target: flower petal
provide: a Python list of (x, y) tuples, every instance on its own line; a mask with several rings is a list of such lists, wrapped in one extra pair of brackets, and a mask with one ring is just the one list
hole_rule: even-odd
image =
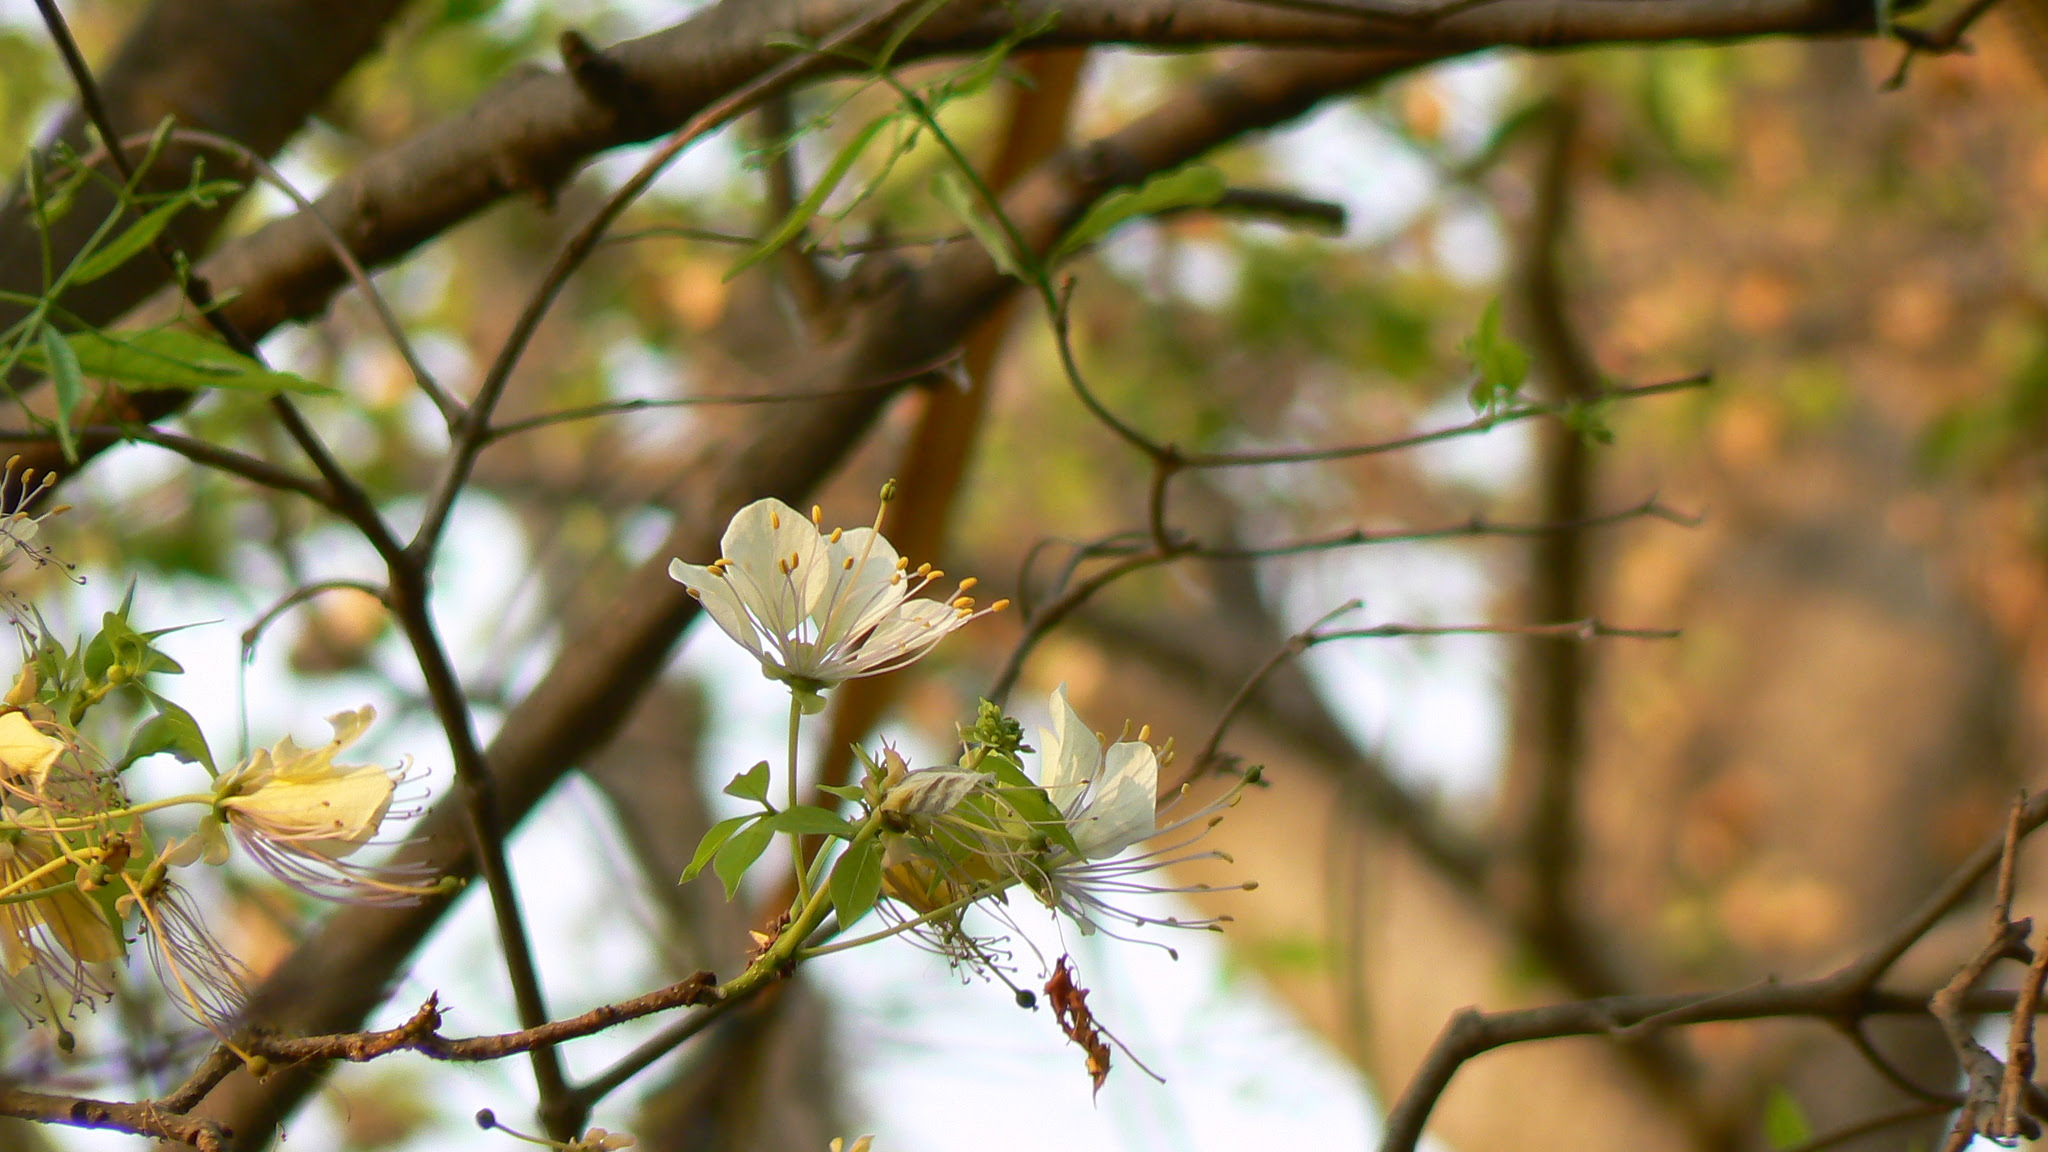
[(1096, 785), (1083, 812), (1070, 826), (1076, 843), (1085, 858), (1098, 859), (1112, 856), (1153, 833), (1155, 825), (1158, 765), (1155, 751), (1147, 744), (1133, 740), (1111, 745), (1104, 760), (1103, 779)]
[(1075, 815), (1087, 791), (1087, 786), (1097, 775), (1102, 762), (1100, 745), (1094, 734), (1066, 699), (1066, 686), (1063, 682), (1052, 694), (1049, 701), (1053, 727), (1042, 731), (1040, 783), (1056, 807), (1070, 817)]
[(818, 676), (838, 681), (887, 671), (914, 661), (963, 623), (965, 618), (958, 610), (931, 600), (913, 599), (901, 604), (858, 643), (833, 654), (821, 666)]
[(858, 638), (885, 619), (910, 594), (910, 580), (897, 577), (898, 553), (886, 538), (868, 527), (845, 530), (837, 541), (826, 542), (826, 584), (812, 611), (820, 646), (830, 647), (849, 637)]
[(721, 546), (740, 598), (752, 611), (756, 619), (778, 637), (791, 636), (810, 613), (824, 589), (828, 574), (825, 569), (823, 542), (811, 520), (776, 498), (765, 498), (748, 505), (735, 514), (723, 536)]
[(693, 565), (674, 558), (669, 567), (669, 576), (693, 592), (705, 610), (719, 627), (758, 659), (767, 660), (758, 630), (728, 578), (705, 566)]

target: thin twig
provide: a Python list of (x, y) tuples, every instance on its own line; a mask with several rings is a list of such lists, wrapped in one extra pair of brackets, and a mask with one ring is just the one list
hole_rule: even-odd
[[(546, 1023), (548, 1015), (522, 914), (510, 877), (496, 805), (496, 790), (476, 737), (468, 705), (427, 606), (428, 569), (434, 550), (431, 545), (414, 551), (400, 545), (367, 493), (344, 470), (287, 396), (275, 395), (269, 402), (281, 425), (325, 481), (332, 500), (328, 506), (355, 526), (389, 568), (388, 603), (408, 638), (455, 761), (469, 834), (487, 888), (521, 1025), (530, 1028)], [(66, 62), (90, 119), (108, 147), (108, 157), (126, 182), (132, 183), (132, 168), (119, 143), (120, 134), (107, 118), (95, 83), (54, 0), (37, 0), (38, 7)], [(150, 248), (172, 273), (186, 299), (236, 352), (263, 364), (261, 350), (214, 305), (207, 281), (189, 273), (187, 257), (160, 234)], [(542, 1044), (530, 1050), (543, 1107), (561, 1098), (567, 1086), (552, 1046)], [(453, 490), (441, 494), (452, 502)]]
[(330, 579), (307, 584), (291, 591), (270, 606), (242, 633), (240, 638), (242, 658), (245, 663), (250, 660), (263, 633), (281, 615), (297, 605), (327, 592), (339, 590), (353, 590), (369, 595), (388, 607), (388, 589), (365, 581), (350, 579)]
[(476, 459), (490, 439), (490, 425), (497, 405), (537, 328), (569, 278), (595, 249), (610, 226), (686, 147), (826, 61), (830, 51), (867, 35), (890, 22), (916, 0), (896, 0), (845, 25), (822, 42), (815, 51), (800, 53), (765, 71), (695, 115), (673, 132), (561, 247), (520, 314), (482, 380), (458, 430), (443, 477), (429, 497), (419, 530), (407, 550), (416, 556), (432, 554), (454, 502), (473, 470)]

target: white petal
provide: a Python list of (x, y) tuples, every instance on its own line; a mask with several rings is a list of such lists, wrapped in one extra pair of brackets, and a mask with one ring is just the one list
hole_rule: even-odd
[(897, 552), (883, 536), (869, 528), (861, 527), (844, 531), (838, 541), (826, 543), (825, 585), (812, 611), (821, 645), (829, 647), (848, 637), (858, 637), (881, 622), (908, 596), (911, 586), (909, 578), (897, 578)]
[(1091, 781), (1097, 776), (1102, 762), (1100, 746), (1094, 734), (1067, 701), (1066, 687), (1063, 682), (1050, 696), (1050, 708), (1054, 727), (1043, 735), (1040, 783), (1056, 807), (1069, 816), (1074, 815)]
[(1111, 856), (1150, 835), (1155, 827), (1158, 767), (1156, 753), (1149, 745), (1134, 740), (1111, 745), (1105, 760), (1102, 779), (1096, 786), (1086, 807), (1072, 829), (1076, 843), (1085, 858), (1096, 859)]
[(723, 556), (731, 562), (728, 575), (741, 599), (770, 631), (784, 637), (796, 631), (822, 594), (828, 575), (824, 568), (822, 541), (812, 521), (778, 499), (768, 498), (750, 504), (735, 514), (722, 539)]
[(669, 571), (670, 577), (695, 592), (702, 606), (722, 630), (758, 658), (766, 659), (758, 631), (729, 580), (705, 566), (691, 565), (677, 559), (671, 561)]
[(916, 660), (965, 621), (958, 610), (931, 600), (915, 599), (903, 603), (856, 645), (840, 653), (832, 663), (831, 678), (841, 680), (895, 669)]

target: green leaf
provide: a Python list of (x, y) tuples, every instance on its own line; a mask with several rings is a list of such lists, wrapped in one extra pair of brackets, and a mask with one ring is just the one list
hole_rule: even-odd
[(1027, 777), (1016, 764), (1006, 757), (991, 754), (982, 761), (982, 768), (996, 776), (1003, 799), (1034, 829), (1046, 835), (1050, 841), (1077, 857), (1081, 854), (1068, 828), (1064, 816), (1042, 788)]
[(798, 805), (775, 815), (771, 820), (776, 831), (792, 834), (836, 836), (851, 839), (858, 831), (856, 827), (833, 813), (819, 807), (808, 805)]
[(947, 168), (939, 171), (934, 179), (934, 195), (962, 221), (1000, 272), (1028, 282), (1032, 279), (1027, 275), (1005, 232), (998, 223), (987, 216), (977, 195), (957, 169)]
[(68, 278), (71, 285), (91, 283), (118, 268), (154, 242), (175, 215), (190, 204), (190, 200), (181, 195), (158, 206), (142, 216), (114, 239), (79, 263)]
[(41, 351), (48, 365), (57, 408), (56, 425), (64, 458), (69, 465), (79, 462), (73, 417), (83, 400), (84, 384), (78, 359), (64, 335), (52, 326), (44, 325), (40, 333)]
[(1766, 1102), (1763, 1114), (1763, 1125), (1767, 1142), (1774, 1149), (1792, 1148), (1812, 1140), (1811, 1128), (1797, 1101), (1781, 1087), (1772, 1090)]
[[(71, 333), (68, 338), (84, 376), (116, 382), (129, 391), (226, 389), (269, 395), (278, 393), (331, 394), (334, 390), (290, 373), (272, 370), (207, 337), (177, 327), (113, 334), (89, 329)], [(51, 367), (39, 348), (30, 347), (21, 358), (33, 368), (49, 373)]]
[(762, 760), (745, 772), (735, 776), (722, 790), (726, 795), (767, 804), (770, 773), (768, 761)]
[(851, 802), (857, 802), (863, 799), (865, 794), (863, 788), (857, 785), (832, 785), (820, 784), (818, 789)]
[(861, 153), (881, 130), (897, 118), (899, 114), (892, 112), (871, 122), (844, 145), (810, 191), (762, 242), (725, 273), (724, 280), (729, 281), (754, 265), (766, 259), (799, 235), (851, 169)]
[(713, 868), (723, 884), (727, 900), (732, 899), (744, 874), (766, 849), (772, 840), (775, 830), (768, 819), (759, 819), (728, 838), (713, 856)]
[(883, 853), (881, 844), (876, 838), (852, 843), (836, 863), (829, 881), (829, 892), (841, 930), (848, 929), (873, 907), (880, 895), (883, 869)]
[(1477, 376), (1469, 394), (1473, 409), (1483, 415), (1492, 415), (1517, 399), (1519, 390), (1528, 375), (1529, 361), (1526, 351), (1503, 331), (1499, 298), (1495, 298), (1486, 306), (1475, 332), (1463, 345), (1462, 351), (1472, 362)]
[(127, 750), (116, 765), (116, 772), (122, 772), (141, 759), (162, 753), (170, 754), (182, 762), (200, 764), (212, 775), (219, 775), (205, 737), (193, 717), (180, 706), (160, 698), (154, 698), (159, 712), (134, 731)]
[(689, 864), (680, 877), (678, 883), (686, 883), (696, 877), (726, 841), (744, 825), (761, 817), (757, 814), (749, 814), (720, 821), (707, 830), (700, 842)]
[(1155, 215), (1169, 210), (1207, 206), (1219, 201), (1225, 190), (1225, 180), (1220, 170), (1208, 165), (1194, 165), (1153, 177), (1137, 188), (1117, 191), (1098, 201), (1057, 246), (1047, 262), (1054, 262), (1097, 240), (1121, 223), (1136, 217)]

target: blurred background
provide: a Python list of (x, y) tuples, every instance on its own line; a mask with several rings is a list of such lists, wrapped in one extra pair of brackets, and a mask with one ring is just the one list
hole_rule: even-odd
[[(1533, 359), (1531, 394), (1549, 399), (1712, 371), (1713, 386), (1600, 409), (1612, 442), (1544, 421), (1353, 461), (1191, 473), (1176, 480), (1176, 518), (1207, 542), (1249, 549), (1335, 533), (1594, 520), (1656, 500), (1698, 524), (1640, 515), (1566, 532), (1337, 548), (1262, 561), (1190, 561), (1133, 575), (1094, 598), (1032, 654), (1012, 707), (1031, 726), (1058, 682), (1098, 726), (1127, 716), (1190, 748), (1285, 637), (1356, 597), (1358, 625), (1600, 620), (1683, 635), (1584, 642), (1478, 636), (1327, 644), (1268, 679), (1225, 744), (1269, 779), (1214, 835), (1261, 888), (1199, 905), (1236, 918), (1225, 935), (1155, 932), (1164, 948), (1106, 946), (1025, 922), (1047, 957), (1072, 949), (1102, 1018), (1165, 1082), (1121, 1061), (1099, 1097), (1048, 1017), (902, 943), (837, 955), (612, 1098), (595, 1118), (654, 1149), (821, 1150), (831, 1136), (876, 1131), (879, 1150), (1358, 1148), (1451, 1013), (1626, 991), (1711, 989), (1814, 974), (1854, 953), (1996, 829), (2015, 789), (2038, 782), (2048, 695), (2048, 56), (2032, 0), (2012, 0), (1976, 30), (1974, 55), (1918, 60), (1902, 90), (1884, 91), (1897, 48), (1847, 40), (1479, 56), (1414, 72), (1213, 157), (1232, 182), (1342, 206), (1341, 236), (1293, 220), (1197, 212), (1129, 225), (1076, 263), (1075, 344), (1093, 387), (1127, 421), (1193, 450), (1320, 446), (1382, 439), (1471, 420), (1464, 342), (1494, 299)], [(222, 750), (319, 735), (326, 712), (377, 703), (376, 759), (413, 754), (445, 791), (449, 761), (404, 646), (372, 599), (334, 593), (282, 616), (243, 663), (241, 631), (292, 586), (380, 571), (362, 543), (292, 502), (133, 445), (94, 462), (47, 536), (85, 580), (18, 570), (9, 577), (66, 634), (116, 603), (132, 575), (142, 626), (198, 625), (165, 642), (188, 671), (171, 686)], [(780, 747), (784, 697), (719, 633), (697, 628), (626, 732), (556, 790), (514, 838), (513, 860), (558, 1013), (573, 1012), (737, 959), (749, 914), (706, 879), (674, 885), (729, 776)], [(703, 420), (680, 408), (544, 427), (493, 447), (456, 512), (435, 606), (486, 733), (665, 533), (664, 468)], [(1447, 1150), (1779, 1147), (1907, 1100), (1840, 1033), (1814, 1022), (1707, 1025), (1625, 1046), (1587, 1039), (1503, 1051), (1465, 1068), (1436, 1114)], [(1023, 305), (989, 341), (984, 412), (937, 417), (945, 393), (906, 393), (821, 497), (826, 523), (867, 523), (883, 478), (904, 480), (912, 554), (1013, 597), (1032, 547), (1144, 524), (1148, 463), (1087, 415), (1064, 382), (1042, 311)], [(777, 340), (771, 289), (799, 272), (778, 263), (727, 284), (724, 273), (773, 217), (765, 113), (693, 147), (567, 289), (512, 384), (508, 417), (609, 400), (717, 393), (721, 371)], [(689, 5), (421, 0), (325, 103), (278, 163), (307, 192), (467, 105), (513, 67), (552, 62), (565, 27), (605, 44), (674, 23)], [(455, 230), (377, 280), (433, 370), (450, 383), (476, 376), (562, 237), (643, 155), (611, 154), (549, 204), (520, 199)], [(447, 443), (440, 421), (356, 294), (315, 323), (274, 334), (265, 352), (345, 395), (308, 406), (337, 451), (402, 523)], [(533, 1091), (523, 1062), (453, 1070), (404, 1057), (343, 1071), (286, 1130), (287, 1148), (418, 1149), (503, 1147), (467, 1119), (480, 1106), (519, 1116)], [(1076, 76), (1068, 132), (1100, 136), (1222, 65), (1218, 57), (1100, 49), (1035, 58), (946, 117), (976, 159), (995, 157), (1020, 108)], [(940, 757), (1018, 637), (1016, 613), (983, 622), (861, 698), (874, 721), (834, 714), (810, 730), (813, 764), (846, 739), (886, 735), (924, 762)], [(202, 1044), (142, 999), (97, 1021), (69, 1062), (17, 1027), (6, 1058), (48, 1080), (154, 1091)], [(396, 1022), (439, 989), (458, 1033), (514, 1026), (487, 910), (475, 891), (435, 935), (376, 1023)], [(0, 12), (0, 150), (11, 170), (69, 95), (32, 11)], [(817, 241), (942, 237), (955, 227), (926, 192), (940, 157), (920, 146)], [(261, 974), (319, 912), (246, 872), (216, 892), (230, 945)], [(1931, 1021), (1868, 1029), (1900, 1076), (1939, 1088), (1954, 1072)], [(251, 401), (216, 395), (182, 419), (194, 433), (265, 448)], [(66, 5), (89, 57), (103, 60), (142, 5), (98, 0)], [(1974, 918), (1909, 955), (1896, 983), (1933, 987), (1975, 943)], [(801, 138), (792, 167), (808, 180), (863, 120), (851, 111)], [(10, 1127), (8, 1148), (130, 1148), (134, 1138)], [(571, 1047), (569, 1065), (588, 1074), (652, 1031), (634, 1026)], [(800, 92), (781, 113), (801, 125), (844, 93), (830, 84)], [(268, 190), (238, 208), (230, 235), (291, 207)], [(955, 481), (921, 436), (965, 450)], [(1911, 1126), (1848, 1147), (1900, 1147)], [(180, 787), (154, 768), (138, 791)]]

